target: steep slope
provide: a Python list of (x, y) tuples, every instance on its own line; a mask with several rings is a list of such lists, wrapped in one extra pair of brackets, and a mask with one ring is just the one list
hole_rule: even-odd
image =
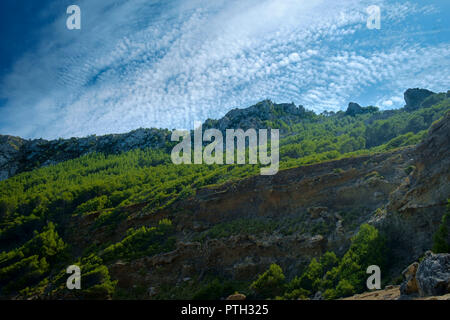
[(450, 113), (447, 113), (442, 120), (432, 125), (427, 136), (412, 152), (405, 155), (410, 158), (411, 172), (401, 183), (395, 191), (391, 193), (383, 214), (375, 223), (388, 233), (392, 240), (394, 250), (393, 255), (414, 261), (427, 249), (431, 248), (431, 236), (439, 224), (450, 194)]

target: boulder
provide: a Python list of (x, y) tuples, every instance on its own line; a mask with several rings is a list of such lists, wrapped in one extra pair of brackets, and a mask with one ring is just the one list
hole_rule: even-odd
[(246, 300), (246, 296), (244, 294), (238, 293), (234, 293), (236, 294), (233, 294), (227, 297), (226, 300)]
[(450, 293), (450, 254), (434, 254), (430, 252), (427, 252), (425, 257), (418, 267), (416, 274), (416, 279), (420, 296), (436, 296)]
[(416, 279), (416, 273), (419, 266), (419, 262), (414, 262), (414, 263), (408, 266), (402, 273), (402, 274), (404, 281), (401, 285), (400, 287), (400, 291), (402, 295), (406, 295), (413, 294), (418, 292), (418, 287)]

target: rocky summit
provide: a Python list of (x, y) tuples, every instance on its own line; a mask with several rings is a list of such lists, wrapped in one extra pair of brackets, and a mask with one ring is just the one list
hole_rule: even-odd
[(406, 90), (404, 94), (404, 98), (406, 103), (405, 108), (409, 110), (414, 110), (420, 108), (421, 104), (429, 97), (435, 93), (433, 92), (425, 89), (413, 88), (415, 89), (410, 89)]

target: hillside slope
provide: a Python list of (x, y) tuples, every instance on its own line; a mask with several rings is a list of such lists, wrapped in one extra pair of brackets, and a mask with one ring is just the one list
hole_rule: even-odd
[[(352, 102), (346, 112), (315, 114), (293, 105), (265, 101), (248, 109), (231, 111), (223, 119), (206, 121), (205, 126), (245, 128), (249, 126), (281, 128), (280, 158), (282, 170), (273, 176), (258, 176), (258, 166), (244, 165), (173, 165), (170, 161), (169, 131), (150, 129), (138, 130), (128, 134), (55, 141), (25, 141), (19, 138), (2, 136), (1, 162), (6, 180), (0, 183), (0, 298), (147, 298), (156, 299), (179, 298), (219, 298), (238, 290), (251, 291), (250, 284), (273, 265), (277, 264), (295, 289), (287, 298), (311, 297), (317, 288), (298, 287), (296, 278), (308, 271), (315, 258), (331, 256), (325, 252), (337, 254), (333, 265), (358, 249), (358, 238), (378, 246), (379, 235), (385, 238), (388, 250), (382, 258), (389, 261), (383, 268), (383, 280), (388, 282), (394, 279), (404, 267), (431, 248), (433, 235), (440, 225), (450, 193), (449, 151), (450, 117), (450, 93), (435, 94), (414, 89), (405, 92), (406, 108), (399, 110), (379, 112), (374, 106), (364, 108)], [(78, 292), (65, 289), (66, 267), (72, 264), (81, 265), (83, 289)], [(359, 287), (347, 288), (336, 293), (329, 293), (328, 299), (361, 291)], [(376, 227), (378, 231), (365, 227), (366, 223)]]

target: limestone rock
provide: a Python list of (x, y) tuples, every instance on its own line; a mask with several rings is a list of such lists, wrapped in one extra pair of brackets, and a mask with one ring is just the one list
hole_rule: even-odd
[(442, 295), (450, 292), (450, 254), (433, 254), (429, 251), (426, 256), (417, 269), (416, 278), (418, 286), (418, 290), (421, 297), (425, 296)]
[(415, 110), (420, 108), (422, 102), (428, 97), (434, 94), (434, 92), (424, 89), (415, 88), (413, 89), (409, 89), (405, 91), (404, 95), (405, 103), (406, 101), (405, 109), (410, 110)]
[(414, 262), (414, 263), (407, 267), (402, 273), (402, 275), (404, 279), (404, 281), (400, 287), (400, 290), (401, 294), (407, 295), (415, 293), (419, 292), (418, 291), (418, 287), (416, 279), (416, 273), (419, 266), (419, 262)]
[(350, 102), (346, 111), (346, 114), (354, 116), (354, 115), (362, 113), (363, 108), (358, 104), (353, 102)]
[(233, 294), (227, 297), (226, 300), (245, 300), (246, 298), (247, 297), (243, 294), (239, 293), (234, 293), (236, 294)]

